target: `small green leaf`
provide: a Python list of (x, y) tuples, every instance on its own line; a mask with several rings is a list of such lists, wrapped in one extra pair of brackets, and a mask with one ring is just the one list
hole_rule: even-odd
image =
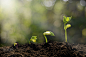
[(67, 17), (63, 16), (63, 22), (66, 23), (66, 18)]
[(42, 34), (44, 35), (50, 35), (51, 34), (50, 31), (47, 31)]
[(71, 17), (67, 17), (66, 20), (67, 22), (71, 20)]
[(51, 33), (51, 36), (55, 36), (53, 32), (49, 32)]
[(36, 42), (36, 40), (35, 39), (31, 39), (31, 41)]
[(32, 36), (30, 40), (31, 41), (36, 42), (37, 38), (37, 36)]
[(63, 22), (66, 23), (71, 20), (71, 17), (67, 17), (63, 16)]
[(55, 36), (53, 32), (49, 31), (47, 31), (42, 34), (44, 35), (48, 35)]
[(16, 43), (14, 43), (14, 46), (18, 44)]
[(32, 36), (31, 39), (37, 39), (37, 36)]
[(69, 24), (68, 23), (65, 27), (66, 29), (72, 26)]

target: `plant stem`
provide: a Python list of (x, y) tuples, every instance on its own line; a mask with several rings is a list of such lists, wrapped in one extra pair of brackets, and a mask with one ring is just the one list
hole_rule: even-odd
[(67, 30), (65, 28), (65, 42), (67, 42)]
[(64, 23), (64, 27), (65, 33), (65, 42), (67, 42), (67, 32), (66, 27), (66, 23)]
[(46, 42), (47, 44), (47, 37), (44, 35)]

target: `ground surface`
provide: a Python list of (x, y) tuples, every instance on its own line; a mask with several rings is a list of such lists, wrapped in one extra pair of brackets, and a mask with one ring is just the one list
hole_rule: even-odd
[(86, 57), (86, 45), (82, 44), (71, 44), (64, 42), (58, 42), (56, 41), (52, 42), (54, 41), (50, 41), (47, 43), (38, 44), (34, 44), (30, 43), (32, 44), (19, 45), (18, 48), (12, 47), (14, 46), (0, 47), (0, 57)]

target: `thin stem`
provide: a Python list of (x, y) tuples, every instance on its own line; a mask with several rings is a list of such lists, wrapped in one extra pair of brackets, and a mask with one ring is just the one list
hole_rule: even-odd
[(64, 27), (65, 33), (65, 42), (67, 42), (67, 32), (66, 27), (66, 23), (64, 23)]
[(67, 42), (67, 30), (65, 28), (65, 42)]
[(46, 42), (47, 44), (47, 37), (44, 35)]

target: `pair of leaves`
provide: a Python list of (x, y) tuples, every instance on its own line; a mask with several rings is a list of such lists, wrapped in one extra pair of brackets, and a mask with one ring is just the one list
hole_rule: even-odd
[(47, 31), (42, 34), (44, 35), (48, 35), (55, 36), (53, 32), (49, 31)]
[(67, 17), (63, 16), (64, 28), (65, 29), (69, 28), (70, 27), (72, 26), (69, 24), (66, 25), (66, 23), (70, 21), (72, 17)]
[(72, 26), (69, 24), (68, 24), (64, 26), (64, 29), (66, 29)]
[(30, 40), (31, 41), (36, 42), (37, 38), (37, 36), (32, 36)]
[(16, 44), (18, 43), (14, 43), (14, 46), (18, 45)]
[(63, 16), (63, 21), (65, 24), (70, 21), (72, 17), (67, 17)]

